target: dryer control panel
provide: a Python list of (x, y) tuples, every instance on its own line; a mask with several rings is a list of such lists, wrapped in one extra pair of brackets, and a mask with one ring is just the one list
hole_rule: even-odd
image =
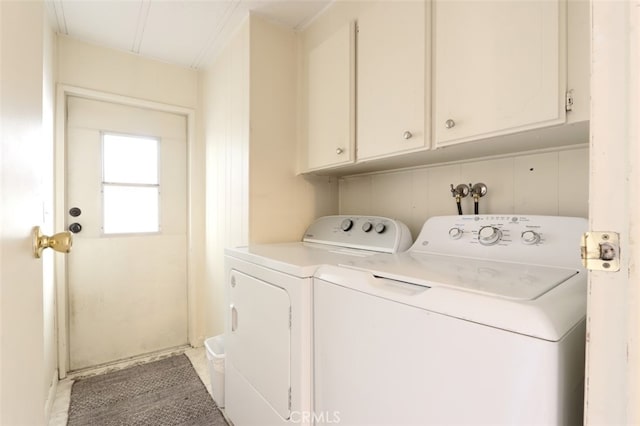
[(389, 253), (401, 252), (407, 250), (412, 244), (411, 234), (407, 226), (403, 223), (397, 220), (385, 217), (373, 216), (357, 216), (336, 215), (322, 217), (313, 222), (306, 231), (303, 238), (303, 242), (325, 244), (338, 246), (346, 248), (359, 249)]
[(464, 215), (433, 217), (426, 221), (419, 236), (410, 251), (507, 261), (553, 266), (570, 267), (581, 266), (580, 255), (580, 243), (582, 234), (587, 231), (587, 220), (583, 218), (551, 216), (517, 215)]

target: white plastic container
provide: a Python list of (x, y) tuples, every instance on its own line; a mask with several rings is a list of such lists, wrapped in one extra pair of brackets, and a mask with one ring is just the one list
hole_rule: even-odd
[(209, 368), (211, 381), (212, 396), (218, 407), (224, 408), (224, 403), (225, 393), (224, 388), (225, 366), (224, 335), (218, 335), (207, 339), (204, 341)]

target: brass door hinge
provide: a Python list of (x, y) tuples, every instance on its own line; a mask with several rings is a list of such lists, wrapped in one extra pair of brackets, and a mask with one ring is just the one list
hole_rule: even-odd
[(588, 270), (612, 271), (610, 272), (619, 271), (620, 267), (620, 255), (619, 234), (614, 232), (588, 232), (582, 235), (581, 252), (582, 263)]

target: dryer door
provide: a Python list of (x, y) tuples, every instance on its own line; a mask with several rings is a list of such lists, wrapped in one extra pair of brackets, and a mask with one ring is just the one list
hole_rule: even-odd
[(231, 331), (227, 349), (227, 359), (234, 367), (262, 396), (282, 418), (288, 419), (290, 415), (289, 393), (290, 389), (290, 298), (286, 291), (269, 283), (235, 270), (231, 274), (231, 283), (229, 297), (231, 312)]

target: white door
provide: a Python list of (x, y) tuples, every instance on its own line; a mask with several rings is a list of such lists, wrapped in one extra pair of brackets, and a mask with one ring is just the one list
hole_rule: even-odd
[[(50, 262), (53, 256), (50, 250), (44, 251), (42, 259), (34, 259), (31, 247), (32, 226), (43, 224), (43, 203), (50, 192), (47, 183), (51, 183), (50, 156), (52, 134), (44, 122), (49, 118), (44, 108), (50, 108), (43, 85), (43, 27), (44, 5), (38, 2), (2, 2), (0, 4), (0, 212), (0, 425), (45, 425), (45, 396), (51, 377), (46, 372), (45, 356), (47, 348), (43, 340), (46, 333), (43, 294), (47, 290), (42, 286), (48, 277), (43, 277), (43, 262)], [(49, 236), (50, 228), (44, 230)]]
[(66, 224), (74, 234), (74, 254), (68, 260), (69, 368), (76, 370), (187, 344), (187, 237), (186, 116), (70, 96), (67, 101), (67, 175)]
[[(231, 367), (237, 370), (244, 378), (271, 406), (284, 419), (290, 418), (291, 394), (291, 331), (290, 324), (291, 302), (288, 294), (284, 289), (252, 276), (233, 269), (230, 276), (229, 300), (232, 320), (231, 331), (228, 335), (229, 341), (225, 344)], [(228, 401), (227, 409), (235, 410), (238, 401)]]
[(640, 222), (640, 198), (638, 194), (640, 155), (640, 9), (635, 1), (604, 2), (594, 1), (591, 5), (592, 40), (591, 89), (591, 124), (589, 218), (591, 230), (618, 232), (621, 240), (621, 267), (619, 272), (590, 271), (587, 322), (587, 349), (585, 423), (591, 425), (640, 424), (640, 272), (637, 267), (640, 257)]

